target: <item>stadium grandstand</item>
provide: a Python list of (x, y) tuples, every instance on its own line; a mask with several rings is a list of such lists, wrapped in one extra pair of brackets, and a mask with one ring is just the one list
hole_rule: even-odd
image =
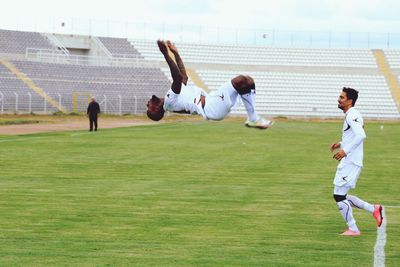
[[(163, 95), (170, 86), (170, 75), (164, 60), (157, 47), (154, 40), (147, 40), (16, 31), (0, 30), (0, 113), (21, 113), (80, 112), (84, 111), (91, 96), (96, 96), (104, 112), (116, 114), (140, 114), (145, 112), (147, 100), (152, 94)], [(242, 74), (250, 75), (255, 78), (257, 89), (257, 106), (260, 114), (274, 117), (329, 118), (342, 117), (341, 112), (335, 104), (342, 87), (352, 87), (360, 91), (360, 95), (357, 106), (366, 118), (395, 120), (399, 120), (400, 98), (400, 51), (392, 49), (342, 48), (307, 48), (243, 45), (202, 44), (181, 42), (177, 44), (188, 71), (191, 82), (211, 92), (235, 75)], [(232, 111), (233, 115), (245, 115), (244, 106), (238, 106)]]

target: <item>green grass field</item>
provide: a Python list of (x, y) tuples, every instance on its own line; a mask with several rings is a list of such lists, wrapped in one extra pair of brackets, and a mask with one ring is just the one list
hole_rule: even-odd
[[(338, 236), (346, 227), (332, 198), (333, 178), (337, 164), (329, 151), (329, 145), (340, 139), (342, 122), (278, 122), (267, 131), (245, 128), (242, 122), (228, 120), (223, 122), (183, 122), (105, 130), (94, 133), (83, 131), (36, 134), (20, 136), (0, 136), (0, 266), (373, 266), (374, 250), (377, 235), (375, 222), (371, 215), (361, 210), (353, 211), (363, 235), (353, 238)], [(363, 172), (353, 193), (372, 202), (380, 202), (384, 205), (400, 206), (400, 152), (400, 123), (385, 123), (371, 122), (366, 125), (365, 159)], [(386, 208), (387, 220), (386, 266), (400, 266), (400, 208)]]

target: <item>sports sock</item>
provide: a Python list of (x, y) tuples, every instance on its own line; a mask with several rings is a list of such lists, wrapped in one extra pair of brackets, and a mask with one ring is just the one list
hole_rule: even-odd
[(366, 210), (371, 213), (373, 213), (375, 209), (374, 206), (367, 202), (355, 196), (351, 195), (347, 195), (347, 198), (350, 204), (355, 207)]
[(249, 121), (256, 121), (258, 118), (258, 116), (255, 110), (255, 89), (252, 89), (251, 92), (246, 94), (240, 95), (243, 103), (247, 112)]
[(352, 209), (350, 204), (348, 200), (347, 199), (336, 203), (337, 204), (340, 212), (343, 218), (346, 222), (350, 230), (357, 232), (359, 232), (359, 230), (356, 224), (356, 222), (354, 218), (352, 213)]

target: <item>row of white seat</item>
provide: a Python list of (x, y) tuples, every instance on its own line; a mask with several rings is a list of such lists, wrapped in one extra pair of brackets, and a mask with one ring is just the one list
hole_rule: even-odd
[[(258, 65), (263, 64), (263, 65), (274, 64), (278, 65), (333, 66), (353, 66), (369, 68), (377, 68), (376, 62), (372, 51), (368, 49), (311, 49), (260, 47), (228, 46), (180, 43), (178, 45), (182, 57), (189, 62), (217, 63), (219, 64), (234, 63)], [(153, 60), (157, 60), (162, 59), (157, 47), (153, 41), (141, 40), (131, 40), (131, 42), (146, 59)]]
[[(305, 115), (314, 116), (318, 114), (321, 116), (325, 116), (322, 111), (326, 109), (329, 114), (337, 113), (337, 107), (336, 102), (339, 94), (343, 86), (351, 86), (359, 90), (360, 96), (356, 106), (368, 117), (381, 117), (400, 118), (398, 110), (391, 93), (384, 79), (379, 75), (342, 75), (338, 74), (326, 75), (314, 75), (294, 73), (286, 73), (272, 74), (268, 72), (246, 72), (256, 80), (257, 95), (256, 102), (261, 112), (265, 111), (267, 113), (273, 111), (281, 115)], [(197, 72), (210, 90), (215, 90), (236, 75), (231, 71), (207, 70), (198, 70)], [(246, 114), (244, 108), (234, 109), (241, 114)]]
[(389, 50), (385, 50), (385, 52), (386, 58), (390, 66), (390, 67), (395, 68), (400, 68), (400, 50), (388, 49)]

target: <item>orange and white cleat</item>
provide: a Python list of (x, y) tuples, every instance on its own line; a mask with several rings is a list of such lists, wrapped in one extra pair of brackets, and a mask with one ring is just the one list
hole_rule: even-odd
[(360, 236), (361, 234), (361, 232), (357, 231), (353, 231), (350, 229), (348, 229), (340, 235), (345, 236)]
[(376, 204), (375, 206), (374, 204), (375, 209), (373, 213), (373, 216), (376, 220), (378, 228), (379, 227), (380, 227), (383, 221), (382, 210), (382, 206), (380, 204)]

